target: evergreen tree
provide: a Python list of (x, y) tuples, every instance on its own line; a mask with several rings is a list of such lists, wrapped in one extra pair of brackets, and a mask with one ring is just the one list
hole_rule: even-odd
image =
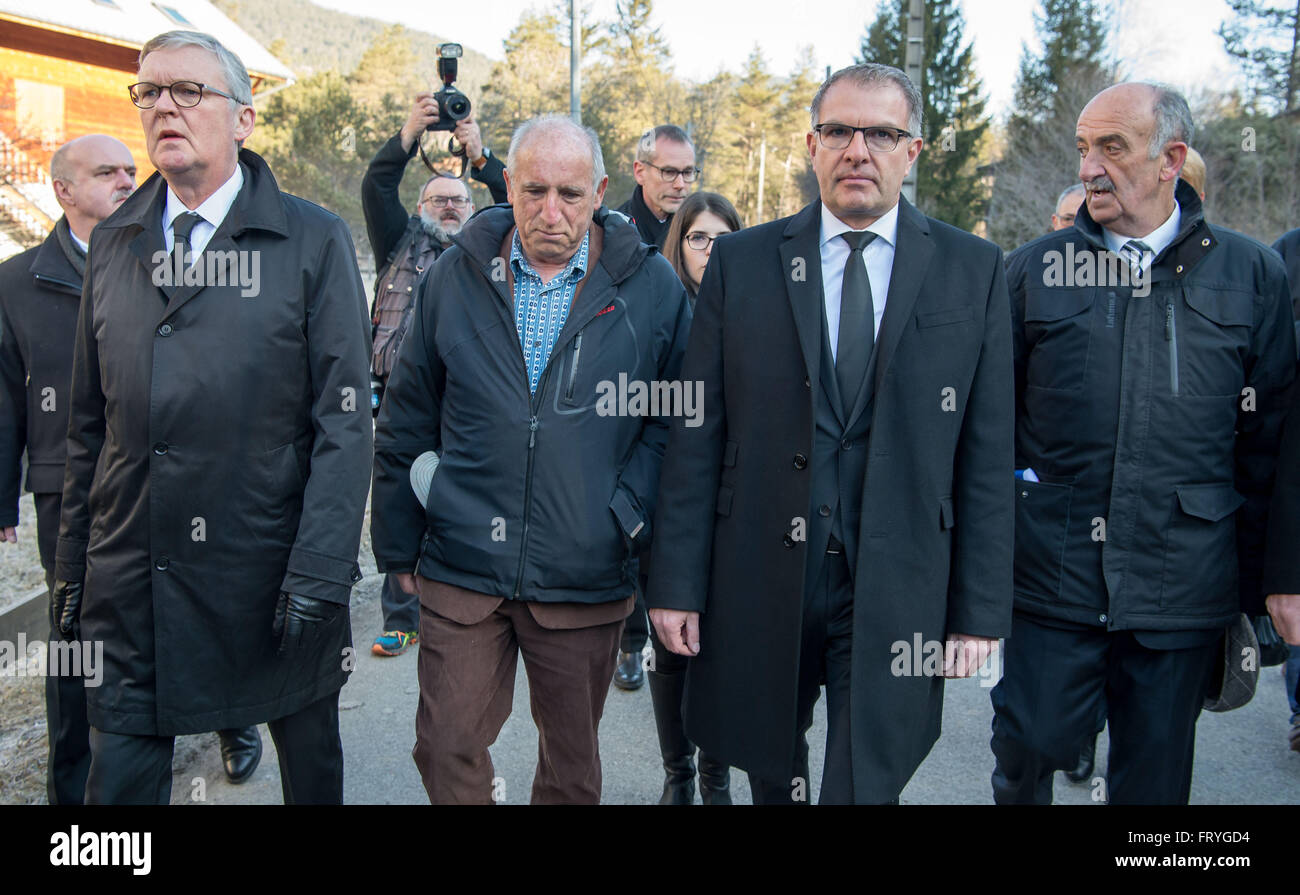
[[(958, 0), (927, 0), (925, 7), (922, 82), (919, 86), (923, 97), (923, 136), (927, 145), (917, 164), (917, 204), (924, 212), (963, 229), (973, 230), (985, 213), (985, 191), (977, 166), (989, 126), (981, 83), (975, 71), (972, 44), (964, 39), (965, 24)], [(905, 69), (907, 10), (907, 0), (884, 0), (861, 42), (858, 62), (878, 62)]]
[(1252, 111), (1293, 112), (1300, 108), (1300, 0), (1283, 0), (1282, 5), (1254, 0), (1228, 0), (1234, 16), (1232, 21), (1222, 23), (1217, 32), (1224, 42), (1225, 50), (1240, 63), (1247, 77), (1249, 106)]
[(1047, 231), (1058, 191), (1077, 180), (1079, 159), (1075, 146), (1075, 132), (1078, 115), (1092, 97), (1115, 81), (1114, 67), (1106, 60), (1105, 25), (1098, 0), (1040, 0), (1042, 9), (1035, 14), (1035, 24), (1042, 50), (1038, 55), (1023, 47), (1015, 91), (1015, 108), (1007, 122), (1003, 153), (992, 169), (994, 183), (987, 217), (989, 237), (1009, 250)]

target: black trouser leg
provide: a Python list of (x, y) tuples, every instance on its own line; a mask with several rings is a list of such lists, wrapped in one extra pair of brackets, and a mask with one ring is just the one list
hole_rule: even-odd
[(999, 804), (1051, 804), (1054, 770), (1076, 767), (1080, 743), (1094, 734), (1099, 713), (1104, 715), (1107, 656), (1112, 635), (1100, 628), (1081, 631), (1051, 627), (1019, 613), (1013, 616), (1012, 633), (1005, 646), (1002, 678), (990, 694), (994, 710), (992, 749), (997, 762), (992, 776), (993, 798)]
[(854, 804), (851, 728), (850, 724), (851, 706), (850, 696), (853, 607), (853, 589), (847, 565), (842, 555), (827, 556), (832, 561), (826, 594), (827, 600), (823, 654), (823, 673), (826, 687), (828, 726), (824, 768), (818, 804)]
[(343, 755), (339, 728), (338, 707), (339, 691), (335, 691), (295, 713), (269, 722), (268, 728), (276, 747), (282, 783), (284, 804), (343, 804)]
[[(47, 795), (50, 804), (77, 805), (83, 804), (91, 758), (84, 683), (81, 675), (49, 674), (45, 680), (45, 701), (47, 713), (48, 756), (47, 763)], [(33, 494), (37, 517), (37, 536), (40, 559), (46, 574), (50, 613), (50, 642), (61, 639), (52, 611), (53, 572), (61, 508), (61, 494)]]
[(1181, 649), (1157, 650), (1143, 646), (1131, 633), (1118, 634), (1112, 651), (1107, 686), (1111, 728), (1108, 779), (1110, 804), (1186, 804), (1189, 800), (1196, 727), (1216, 653), (1223, 648), (1219, 639), (1204, 646)]
[(111, 733), (90, 728), (91, 759), (84, 801), (89, 805), (167, 805), (171, 797), (174, 738)]
[(419, 606), (418, 595), (405, 593), (398, 585), (394, 576), (385, 574), (381, 589), (381, 607), (383, 618), (382, 632), (392, 631), (413, 632), (418, 631), (419, 623)]
[(823, 800), (852, 801), (852, 777), (848, 727), (847, 667), (840, 678), (841, 664), (847, 665), (849, 645), (841, 641), (845, 634), (851, 639), (852, 603), (852, 584), (843, 554), (826, 554), (815, 585), (806, 596), (803, 607), (800, 662), (798, 671), (795, 763), (790, 781), (768, 780), (749, 775), (754, 804), (808, 804), (811, 798), (807, 737), (822, 684), (827, 680), (827, 650), (835, 656), (837, 700), (828, 714), (827, 764), (823, 774)]

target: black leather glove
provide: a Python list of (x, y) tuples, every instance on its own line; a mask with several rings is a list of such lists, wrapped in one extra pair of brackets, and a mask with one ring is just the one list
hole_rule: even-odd
[(83, 581), (66, 581), (58, 580), (52, 593), (52, 620), (62, 638), (69, 641), (80, 640), (79, 619), (83, 589)]
[(273, 621), (272, 636), (278, 643), (277, 653), (282, 656), (299, 651), (307, 651), (321, 638), (326, 629), (348, 610), (346, 605), (281, 591), (277, 604)]

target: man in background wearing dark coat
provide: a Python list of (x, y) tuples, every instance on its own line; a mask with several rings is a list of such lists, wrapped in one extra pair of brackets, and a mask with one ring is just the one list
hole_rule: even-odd
[[(56, 198), (65, 213), (44, 243), (0, 264), (0, 525), (4, 541), (17, 542), (21, 467), (24, 450), (27, 454), (26, 490), (33, 493), (39, 554), (48, 589), (52, 590), (65, 457), (73, 345), (87, 251), (92, 229), (122, 204), (135, 188), (136, 165), (128, 148), (115, 138), (94, 133), (67, 142), (51, 158), (51, 174)], [(45, 682), (48, 738), (47, 789), (49, 804), (82, 804), (90, 757), (82, 675), (49, 673)], [(51, 621), (51, 641), (59, 640), (57, 625)]]
[(807, 143), (822, 198), (794, 216), (717, 238), (702, 284), (682, 379), (703, 382), (703, 425), (674, 424), (664, 463), (647, 600), (658, 635), (672, 651), (690, 656), (684, 710), (687, 736), (709, 754), (749, 772), (755, 803), (806, 803), (811, 796), (806, 735), (823, 682), (826, 686), (828, 729), (821, 803), (894, 802), (939, 735), (944, 677), (973, 675), (1010, 628), (1012, 385), (1008, 303), (999, 248), (922, 214), (900, 196), (902, 180), (921, 150), (921, 97), (915, 85), (897, 68), (867, 63), (836, 71), (815, 94)]
[(103, 644), (102, 681), (87, 693), (91, 756), (86, 803), (168, 803), (175, 735), (267, 722), (276, 743), (285, 802), (339, 803), (344, 787), (337, 696), (353, 665), (348, 608), (351, 587), (360, 577), (357, 560), (371, 455), (371, 420), (367, 405), (369, 340), (363, 289), (346, 225), (335, 215), (281, 192), (262, 158), (238, 147), (255, 125), (248, 74), (240, 60), (209, 35), (178, 30), (146, 42), (130, 98), (139, 108), (149, 156), (158, 172), (97, 228), (87, 264), (76, 339), (60, 534), (56, 554), (55, 613), (64, 636)]
[[(416, 291), (423, 274), (442, 253), (475, 210), (467, 183), (448, 174), (434, 174), (423, 185), (415, 214), (408, 216), (398, 193), (407, 166), (427, 128), (439, 120), (438, 103), (427, 91), (416, 96), (409, 117), (402, 129), (378, 150), (362, 179), (362, 206), (376, 269), (375, 294), (371, 309), (372, 337), (371, 374), (375, 415), (414, 312)], [(381, 590), (382, 628), (371, 649), (376, 656), (399, 656), (418, 640), (418, 601), (395, 585), (391, 576), (385, 575)], [(470, 117), (459, 121), (453, 134), (464, 148), (472, 177), (487, 185), (496, 204), (507, 201), (502, 161), (483, 145), (478, 124)]]
[[(646, 131), (638, 142), (632, 173), (638, 185), (629, 199), (616, 210), (629, 217), (637, 228), (643, 242), (662, 251), (672, 218), (688, 194), (699, 173), (695, 163), (694, 147), (685, 131), (675, 125), (663, 124)], [(638, 690), (646, 680), (641, 656), (648, 639), (648, 620), (644, 594), (638, 590), (636, 606), (626, 623), (621, 638), (619, 656), (613, 679), (614, 685), (624, 690)]]
[(633, 169), (637, 186), (628, 200), (616, 210), (630, 218), (637, 228), (643, 242), (662, 250), (673, 215), (684, 201), (700, 172), (695, 163), (695, 149), (685, 131), (675, 125), (663, 124), (648, 130), (638, 141)]
[(1260, 581), (1264, 528), (1287, 390), (1296, 372), (1295, 348), (1285, 273), (1277, 256), (1255, 240), (1205, 222), (1197, 190), (1178, 177), (1195, 128), (1184, 97), (1159, 85), (1126, 82), (1097, 94), (1081, 112), (1077, 126), (1080, 179), (1089, 192), (1073, 226), (1039, 238), (1008, 256), (1016, 368), (1015, 615), (1001, 680), (993, 692), (993, 793), (997, 803), (1051, 803), (1054, 770), (1076, 766), (1079, 744), (1095, 733), (1099, 712), (1106, 711), (1110, 728), (1108, 775), (1092, 785), (1112, 803), (1184, 804), (1189, 800), (1196, 726), (1227, 624), (1263, 611)]

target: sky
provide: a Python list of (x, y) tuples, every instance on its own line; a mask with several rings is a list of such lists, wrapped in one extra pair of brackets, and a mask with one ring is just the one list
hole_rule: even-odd
[[(852, 62), (868, 22), (873, 19), (878, 0), (808, 0), (794, 5), (786, 0), (654, 0), (654, 18), (672, 49), (676, 74), (694, 80), (706, 80), (723, 68), (738, 72), (756, 43), (774, 74), (791, 71), (800, 47), (812, 45), (818, 66), (839, 68)], [(1128, 77), (1161, 80), (1190, 93), (1225, 87), (1236, 80), (1235, 70), (1214, 32), (1229, 10), (1225, 0), (1114, 0), (1112, 44)], [(319, 5), (432, 31), (500, 60), (502, 42), (525, 9), (552, 9), (549, 0), (476, 0), (466, 3), (395, 0), (313, 0)], [(1034, 41), (1033, 18), (1036, 0), (962, 0), (968, 38), (973, 41), (977, 67), (995, 114), (1003, 116), (1009, 109), (1022, 43)], [(592, 0), (592, 11), (598, 19), (608, 20), (614, 17), (615, 0)]]

